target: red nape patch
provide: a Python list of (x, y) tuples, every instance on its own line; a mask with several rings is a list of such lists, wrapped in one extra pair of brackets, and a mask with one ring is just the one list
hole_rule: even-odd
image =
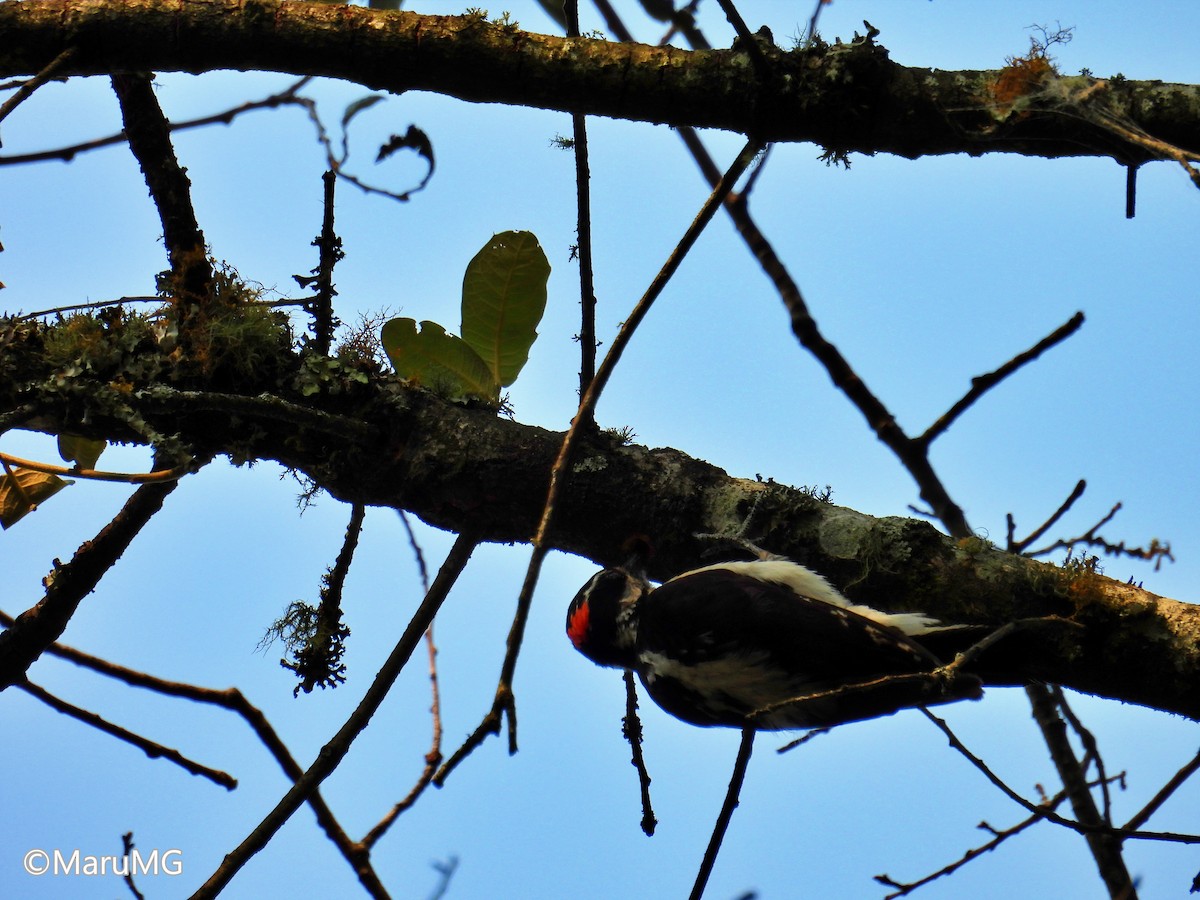
[(585, 602), (572, 612), (567, 627), (567, 634), (572, 643), (577, 649), (581, 647), (586, 637), (589, 627), (589, 605)]

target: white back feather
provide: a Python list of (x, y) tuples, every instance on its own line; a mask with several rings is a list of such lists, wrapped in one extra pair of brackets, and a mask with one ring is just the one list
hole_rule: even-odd
[(963, 627), (955, 625), (941, 625), (938, 620), (921, 613), (887, 613), (866, 605), (852, 604), (822, 576), (803, 566), (786, 559), (769, 559), (720, 563), (689, 571), (675, 577), (671, 581), (699, 572), (715, 570), (725, 570), (763, 581), (784, 585), (801, 596), (845, 609), (878, 623), (893, 627), (910, 636)]

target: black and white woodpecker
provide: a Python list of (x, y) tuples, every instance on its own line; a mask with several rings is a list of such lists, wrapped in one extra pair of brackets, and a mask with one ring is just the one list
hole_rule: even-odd
[(765, 555), (757, 561), (719, 563), (688, 571), (653, 588), (638, 562), (603, 570), (591, 578), (570, 602), (565, 629), (575, 648), (598, 665), (634, 670), (656, 704), (679, 719), (699, 726), (751, 726), (765, 730), (824, 727), (893, 713), (902, 708), (979, 697), (981, 680), (965, 673), (939, 680), (942, 662), (930, 647), (966, 647), (962, 638), (945, 641), (961, 626), (946, 626), (921, 613), (890, 613), (848, 601), (820, 575), (794, 562)]

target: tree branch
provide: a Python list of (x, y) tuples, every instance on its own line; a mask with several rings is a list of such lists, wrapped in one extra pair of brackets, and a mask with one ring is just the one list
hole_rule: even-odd
[(174, 763), (191, 774), (203, 777), (231, 791), (237, 787), (237, 780), (226, 772), (203, 765), (185, 757), (178, 750), (167, 747), (112, 723), (97, 714), (71, 704), (29, 681), (24, 681), (17, 686), (56, 711), (75, 719), (141, 749), (149, 758), (161, 758)]
[(100, 579), (124, 552), (141, 529), (160, 508), (166, 497), (176, 488), (177, 480), (144, 484), (135, 491), (114, 519), (100, 531), (94, 539), (81, 545), (70, 562), (64, 565), (56, 560), (54, 568), (44, 581), (46, 592), (42, 600), (16, 618), (12, 626), (0, 634), (0, 690), (24, 681), (26, 670), (62, 633), (82, 599), (93, 590)]
[(120, 103), (125, 133), (131, 149), (139, 164), (161, 220), (164, 239), (179, 301), (184, 301), (185, 309), (202, 308), (207, 304), (213, 272), (207, 257), (204, 236), (197, 221), (191, 199), (189, 178), (176, 159), (170, 138), (170, 126), (155, 97), (151, 76), (145, 73), (119, 73), (112, 76), (112, 85)]
[(477, 542), (476, 538), (464, 533), (458, 537), (432, 586), (357, 707), (340, 729), (322, 748), (315, 760), (276, 806), (242, 842), (226, 856), (219, 868), (192, 896), (192, 900), (210, 900), (222, 891), (237, 873), (274, 835), (309, 796), (339, 765), (356, 737), (367, 727), (371, 718), (385, 698), (465, 566)]
[(1001, 71), (948, 71), (900, 67), (871, 38), (786, 52), (768, 45), (762, 50), (769, 77), (746, 79), (747, 49), (696, 51), (533, 34), (471, 14), (447, 17), (300, 2), (221, 0), (199, 3), (169, 0), (28, 0), (0, 6), (0, 77), (34, 74), (70, 46), (78, 52), (60, 67), (58, 75), (110, 74), (117, 59), (124, 70), (205, 72), (220, 69), (248, 69), (329, 76), (396, 93), (412, 90), (432, 91), (470, 101), (515, 104), (649, 122), (724, 129), (771, 141), (809, 141), (844, 152), (885, 152), (913, 158), (926, 154), (1012, 152), (1035, 156), (1109, 156), (1124, 162), (1158, 158), (1187, 160), (1186, 148), (1200, 147), (1200, 89), (1191, 86), (1061, 76), (1050, 71), (1022, 97), (996, 96)]

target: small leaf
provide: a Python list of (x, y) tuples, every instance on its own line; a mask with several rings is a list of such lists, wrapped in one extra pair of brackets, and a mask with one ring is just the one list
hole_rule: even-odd
[(104, 440), (86, 438), (81, 436), (68, 434), (60, 434), (57, 439), (59, 456), (65, 461), (75, 463), (79, 469), (94, 469), (96, 462), (107, 445)]
[(371, 94), (360, 98), (348, 104), (344, 111), (341, 123), (342, 128), (345, 129), (352, 119), (361, 112), (369, 108), (379, 102), (385, 99), (385, 95)]
[(381, 335), (383, 346), (399, 375), (452, 397), (472, 396), (494, 402), (499, 398), (499, 386), (492, 378), (488, 368), (473, 349), (457, 336), (446, 333), (443, 327), (430, 321), (420, 322), (420, 332), (414, 319), (397, 317), (384, 324)]
[(369, 8), (374, 9), (379, 9), (395, 11), (401, 9), (402, 0), (369, 0)]
[(537, 328), (545, 308), (550, 265), (535, 236), (526, 231), (507, 231), (493, 236), (468, 265), (463, 282), (462, 317), (462, 337), (486, 363), (498, 385), (507, 386), (513, 382), (527, 361), (529, 349), (537, 336)]
[(11, 467), (12, 475), (5, 474), (0, 479), (0, 528), (7, 529), (36, 508), (38, 504), (52, 496), (72, 482), (51, 474), (44, 473), (21, 467)]

